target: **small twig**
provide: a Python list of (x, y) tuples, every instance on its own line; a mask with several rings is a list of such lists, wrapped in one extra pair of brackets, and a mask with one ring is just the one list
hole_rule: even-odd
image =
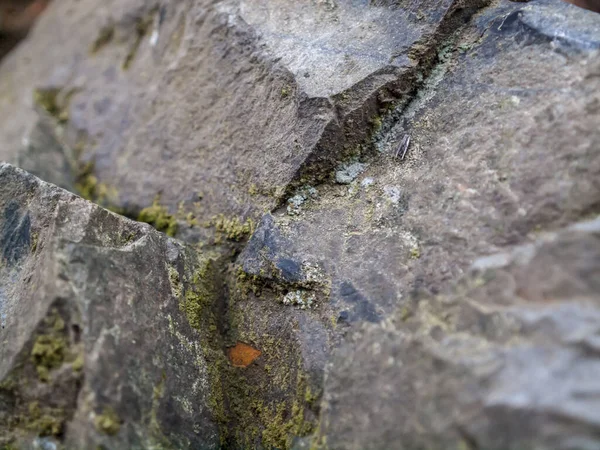
[(395, 157), (397, 157), (401, 154), (400, 159), (402, 160), (404, 159), (409, 147), (410, 143), (410, 137), (407, 133), (403, 138), (401, 143), (395, 153)]

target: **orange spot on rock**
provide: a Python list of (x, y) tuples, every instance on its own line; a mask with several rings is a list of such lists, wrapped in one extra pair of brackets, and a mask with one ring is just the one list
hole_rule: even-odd
[(238, 342), (235, 346), (228, 349), (228, 355), (231, 362), (234, 367), (246, 367), (252, 363), (257, 357), (261, 355), (261, 351), (256, 349), (251, 346), (241, 342)]

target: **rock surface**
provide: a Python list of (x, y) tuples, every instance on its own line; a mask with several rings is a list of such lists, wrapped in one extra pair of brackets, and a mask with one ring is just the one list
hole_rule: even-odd
[[(195, 448), (220, 448), (210, 365), (219, 357), (211, 340), (211, 308), (195, 315), (196, 331), (188, 323), (193, 293), (214, 292), (209, 259), (147, 226), (118, 216), (7, 164), (0, 164), (0, 319), (0, 443), (25, 448), (56, 448), (58, 444), (70, 449)], [(202, 269), (205, 273), (203, 279), (193, 275)]]
[(262, 210), (275, 208), (289, 188), (303, 178), (323, 178), (344, 154), (359, 153), (372, 131), (378, 109), (405, 95), (418, 75), (417, 61), (429, 57), (436, 42), (450, 31), (448, 24), (458, 21), (480, 3), (475, 2), (426, 2), (419, 7), (401, 8), (387, 2), (378, 3), (320, 0), (301, 5), (291, 0), (263, 1), (236, 1), (188, 0), (183, 2), (70, 0), (53, 3), (20, 49), (8, 57), (0, 71), (0, 132), (4, 140), (0, 156), (42, 176), (49, 167), (24, 156), (39, 130), (37, 117), (48, 114), (55, 119), (55, 129), (45, 130), (46, 140), (55, 139), (63, 150), (56, 157), (59, 172), (67, 159), (78, 176), (81, 165), (93, 164), (93, 176), (102, 186), (88, 192), (93, 200), (136, 214), (159, 196), (172, 215), (180, 203), (203, 224), (220, 213), (232, 218), (259, 217)]
[(543, 449), (598, 449), (598, 431), (600, 427), (600, 362), (598, 358), (600, 321), (600, 217), (593, 221), (580, 223), (558, 233), (549, 233), (533, 243), (475, 262), (473, 271), (448, 295), (419, 299), (400, 309), (382, 324), (369, 327), (336, 352), (328, 375), (320, 431), (325, 448), (362, 449), (472, 449), (507, 450), (528, 448)]
[[(141, 371), (127, 372), (134, 394), (115, 394), (103, 403), (69, 402), (62, 439), (81, 445), (97, 438), (131, 447), (304, 449), (312, 446), (337, 449), (442, 448), (473, 449), (598, 448), (597, 383), (584, 375), (597, 373), (593, 336), (597, 323), (597, 231), (555, 231), (600, 213), (600, 41), (600, 16), (556, 0), (535, 0), (528, 3), (355, 1), (193, 0), (174, 2), (66, 0), (53, 3), (28, 40), (0, 66), (0, 158), (11, 160), (43, 178), (185, 241), (186, 245), (78, 199), (70, 229), (56, 220), (55, 206), (38, 211), (36, 221), (48, 221), (48, 250), (42, 260), (27, 250), (24, 215), (6, 217), (10, 225), (4, 284), (34, 272), (47, 283), (75, 289), (59, 298), (106, 298), (127, 310), (100, 308), (78, 320), (89, 320), (90, 342), (114, 335), (106, 323), (116, 320), (125, 334), (150, 336), (158, 354), (139, 358), (136, 345), (115, 350), (109, 365), (123, 359)], [(16, 370), (13, 361), (29, 359), (37, 327), (57, 322), (49, 303), (22, 333), (6, 370)], [(91, 358), (73, 395), (79, 400), (87, 391), (106, 394), (109, 377)], [(124, 420), (114, 438), (97, 432), (97, 425), (111, 431), (111, 413), (95, 422), (109, 403)], [(127, 303), (119, 286), (137, 296), (159, 295), (158, 304)], [(189, 392), (194, 380), (203, 385), (192, 405), (168, 392)], [(9, 433), (32, 439), (37, 430), (13, 421)], [(475, 260), (496, 266), (482, 274), (465, 276)], [(135, 229), (139, 239), (118, 244), (120, 231)], [(42, 201), (22, 194), (19, 211)], [(133, 395), (140, 407), (118, 410)], [(111, 264), (131, 266), (135, 275), (116, 270)], [(42, 185), (62, 199), (70, 194)], [(325, 366), (334, 359), (324, 386)], [(576, 371), (559, 375), (571, 363)], [(94, 356), (95, 347), (79, 349)], [(68, 263), (54, 263), (56, 253)]]

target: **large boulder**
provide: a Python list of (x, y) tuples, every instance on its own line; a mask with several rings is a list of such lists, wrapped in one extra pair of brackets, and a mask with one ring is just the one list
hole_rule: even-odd
[[(343, 155), (358, 154), (378, 124), (379, 109), (403, 99), (434, 58), (436, 45), (483, 2), (469, 1), (426, 2), (401, 8), (394, 2), (313, 1), (303, 4), (290, 0), (264, 1), (249, 0), (164, 2), (137, 0), (69, 0), (52, 3), (25, 43), (5, 60), (0, 71), (0, 134), (4, 141), (0, 156), (44, 178), (62, 173), (67, 180), (79, 177), (78, 190), (92, 199), (134, 215), (151, 204), (157, 195), (172, 215), (179, 205), (203, 224), (224, 213), (229, 219), (255, 217), (279, 204), (290, 186), (305, 179), (322, 179)], [(55, 158), (37, 159), (30, 155), (50, 151), (42, 141), (55, 140)], [(55, 120), (52, 128), (45, 127), (44, 115)]]
[(58, 444), (70, 449), (196, 448), (215, 449), (220, 447), (218, 423), (222, 416), (220, 380), (214, 371), (224, 360), (215, 331), (215, 312), (219, 296), (215, 260), (169, 238), (150, 227), (118, 216), (8, 164), (0, 164), (0, 443), (10, 448), (56, 448)]
[[(557, 1), (503, 4), (485, 9), (440, 48), (436, 66), (413, 94), (412, 100), (382, 117), (382, 126), (373, 139), (374, 153), (342, 162), (324, 183), (301, 186), (291, 193), (286, 204), (263, 217), (237, 261), (242, 275), (230, 290), (228, 315), (235, 335), (289, 366), (295, 361), (279, 347), (272, 349), (273, 330), (285, 330), (286, 353), (295, 348), (312, 393), (321, 393), (323, 370), (332, 350), (361, 322), (379, 323), (416, 295), (435, 295), (449, 290), (479, 256), (497, 253), (506, 247), (534, 241), (541, 232), (558, 229), (597, 212), (600, 189), (599, 79), (598, 44), (600, 16)], [(270, 366), (245, 372), (251, 384), (269, 393), (276, 380)], [(333, 448), (368, 448), (368, 437), (353, 446), (354, 433)], [(395, 448), (392, 441), (374, 441), (372, 448)], [(408, 134), (410, 142), (404, 159), (398, 150)], [(340, 383), (351, 389), (355, 374), (349, 373)], [(347, 403), (348, 414), (361, 411), (361, 405)], [(367, 379), (378, 372), (376, 368), (359, 373)], [(391, 414), (395, 405), (389, 405), (390, 418), (405, 418)], [(361, 371), (359, 363), (350, 370)], [(331, 413), (343, 415), (343, 408)]]

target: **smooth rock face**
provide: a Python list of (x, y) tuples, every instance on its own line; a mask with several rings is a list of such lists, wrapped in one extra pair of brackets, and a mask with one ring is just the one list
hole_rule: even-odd
[(420, 299), (401, 309), (383, 324), (369, 327), (336, 352), (326, 382), (323, 414), (321, 418), (321, 438), (327, 448), (360, 449), (398, 448), (457, 449), (474, 448), (506, 450), (529, 448), (542, 449), (597, 449), (600, 424), (600, 361), (598, 357), (600, 320), (600, 217), (592, 221), (545, 236), (533, 244), (517, 248), (505, 255), (475, 264), (479, 269), (467, 277), (448, 295)]
[(181, 304), (183, 296), (198, 289), (192, 282), (192, 272), (206, 266), (206, 262), (192, 250), (145, 225), (118, 216), (7, 164), (0, 164), (0, 319), (0, 443), (21, 448), (48, 448), (40, 445), (60, 444), (69, 449), (198, 448), (218, 448), (220, 442), (214, 411), (210, 408), (212, 391), (208, 365), (215, 362), (209, 344), (209, 312), (194, 324), (204, 324), (197, 330), (191, 329)]

